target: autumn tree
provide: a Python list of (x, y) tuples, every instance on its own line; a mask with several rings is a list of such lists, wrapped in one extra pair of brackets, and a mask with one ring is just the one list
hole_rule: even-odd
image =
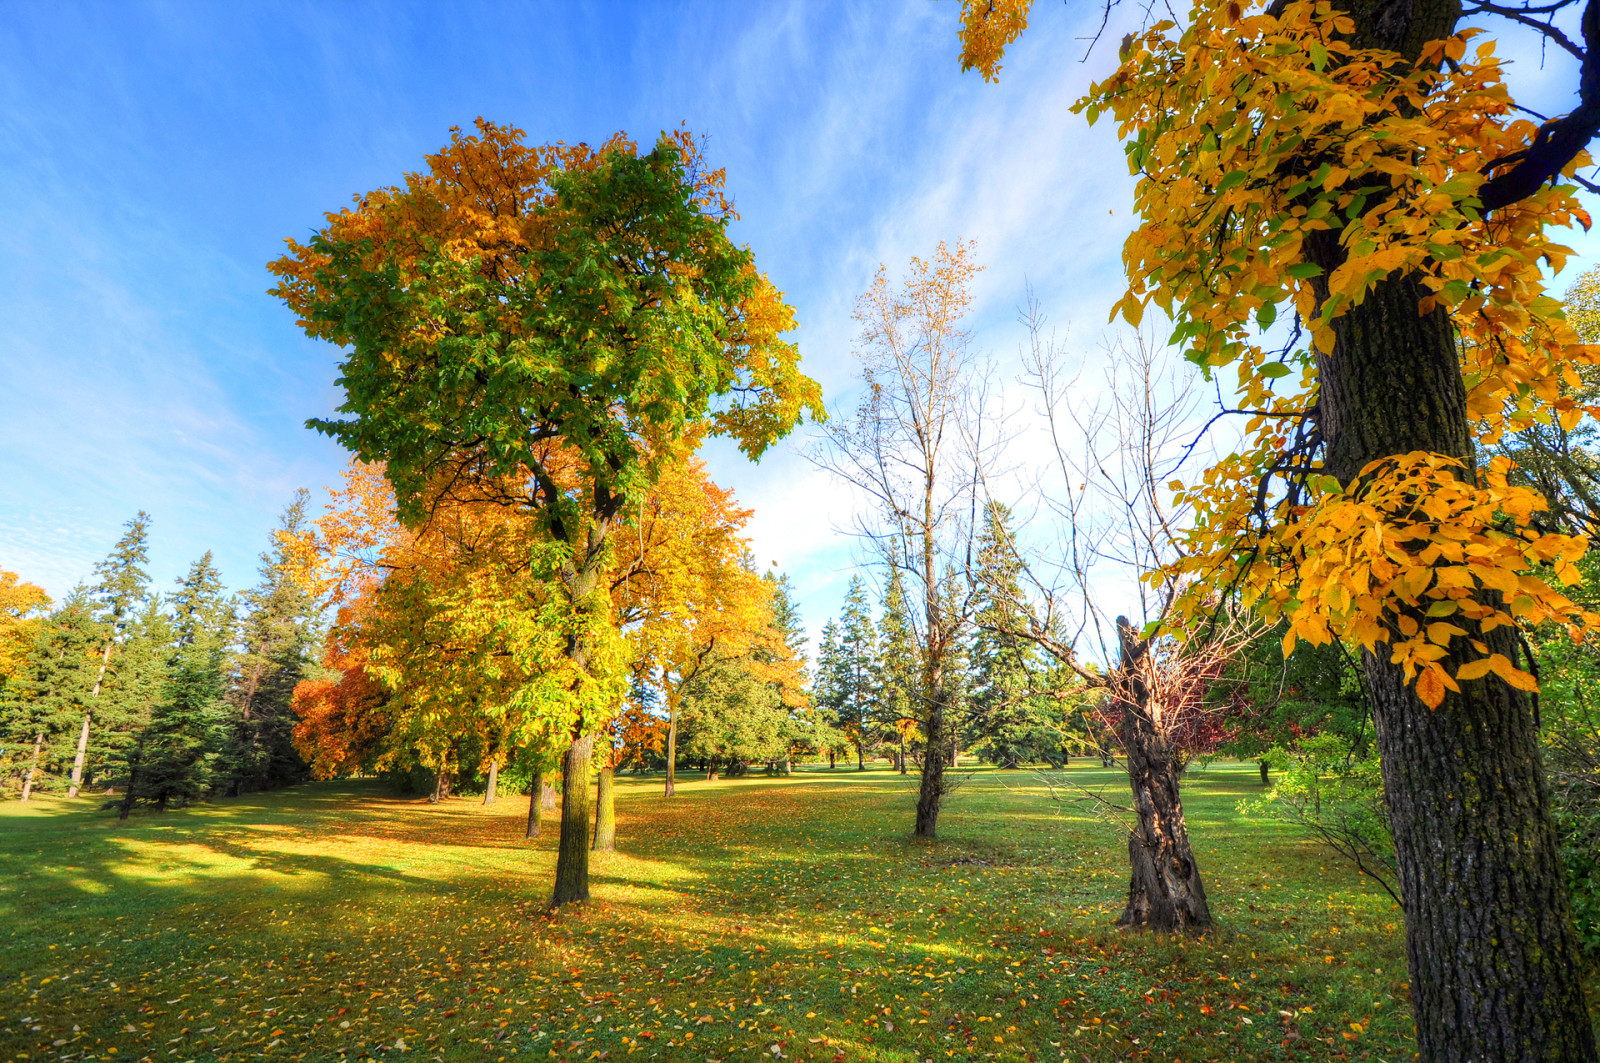
[[(1594, 622), (1556, 588), (1576, 580), (1585, 540), (1538, 528), (1547, 500), (1515, 482), (1506, 457), (1480, 457), (1509, 432), (1548, 418), (1570, 429), (1592, 412), (1573, 392), (1600, 351), (1581, 344), (1544, 286), (1542, 263), (1559, 270), (1569, 253), (1547, 231), (1588, 220), (1569, 179), (1600, 122), (1600, 6), (1583, 4), (1577, 41), (1554, 24), (1568, 2), (1520, 11), (1484, 2), (1471, 12), (1508, 15), (1582, 59), (1577, 109), (1539, 122), (1515, 106), (1490, 40), (1472, 53), (1460, 1), (1276, 3), (1268, 7), (1200, 0), (1181, 26), (1164, 20), (1126, 39), (1117, 71), (1078, 104), (1090, 119), (1111, 113), (1128, 143), (1139, 224), (1123, 248), (1130, 288), (1119, 307), (1134, 322), (1152, 304), (1175, 320), (1174, 340), (1210, 377), (1232, 367), (1247, 441), (1184, 490), (1197, 509), (1185, 562), (1169, 577), (1186, 581), (1183, 613), (1195, 620), (1228, 593), (1290, 622), (1288, 642), (1342, 639), (1358, 647), (1373, 708), (1406, 921), (1414, 1014), (1422, 1059), (1596, 1059), (1530, 695), (1537, 685), (1522, 651), (1519, 626), (1540, 621), (1581, 628)], [(964, 5), (963, 62), (993, 78), (1003, 49), (1027, 26), (1028, 3)], [(1275, 351), (1260, 336), (1287, 302), (1299, 328)]]
[(970, 509), (972, 478), (966, 450), (979, 437), (972, 398), (974, 368), (969, 335), (960, 326), (970, 302), (969, 285), (979, 267), (972, 261), (970, 245), (940, 246), (929, 261), (914, 257), (898, 289), (881, 267), (868, 291), (857, 301), (854, 316), (861, 329), (856, 348), (866, 389), (853, 419), (832, 424), (823, 464), (864, 494), (871, 508), (859, 530), (873, 541), (877, 552), (894, 551), (889, 563), (901, 571), (912, 599), (920, 671), (914, 712), (925, 741), (914, 834), (933, 839), (946, 788), (945, 769), (953, 754), (952, 691), (945, 672), (966, 620), (965, 602), (946, 599), (945, 569), (961, 555), (968, 532), (960, 517)]
[(0, 570), (0, 691), (23, 665), (34, 643), (45, 611), (52, 603), (42, 587), (21, 580), (17, 573)]
[[(600, 145), (528, 147), (520, 130), (479, 120), (476, 135), (459, 132), (402, 186), (371, 192), (272, 265), (283, 297), (308, 333), (342, 347), (343, 419), (311, 422), (367, 461), (383, 460), (405, 521), (425, 524), (430, 487), (446, 476), (452, 484), (476, 484), (507, 507), (530, 515), (540, 527), (539, 563), (547, 565), (564, 600), (566, 781), (554, 904), (588, 897), (586, 797), (594, 735), (614, 714), (622, 692), (615, 631), (603, 582), (614, 528), (627, 505), (647, 493), (670, 442), (699, 427), (731, 437), (753, 458), (819, 402), (816, 385), (798, 371), (798, 352), (784, 339), (793, 315), (776, 290), (725, 233), (734, 212), (722, 194), (723, 174), (706, 168), (688, 135), (664, 136), (647, 152), (620, 135)], [(573, 481), (563, 487), (549, 464), (552, 443), (571, 462)]]

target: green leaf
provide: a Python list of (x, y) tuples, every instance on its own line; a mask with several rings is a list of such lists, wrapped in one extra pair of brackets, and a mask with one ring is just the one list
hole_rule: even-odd
[(1282, 378), (1289, 375), (1291, 371), (1289, 366), (1281, 362), (1270, 362), (1261, 366), (1257, 372), (1261, 376), (1270, 379)]
[(1298, 280), (1307, 280), (1321, 275), (1323, 271), (1321, 267), (1311, 263), (1298, 263), (1287, 267), (1286, 272), (1292, 277)]
[(1258, 327), (1264, 330), (1270, 328), (1275, 321), (1277, 314), (1276, 304), (1266, 303), (1258, 309), (1255, 316)]

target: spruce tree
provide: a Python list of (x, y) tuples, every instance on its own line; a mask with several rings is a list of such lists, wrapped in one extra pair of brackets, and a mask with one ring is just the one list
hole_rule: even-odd
[(292, 708), (293, 691), (312, 665), (312, 652), (317, 639), (315, 602), (288, 574), (285, 539), (303, 530), (308, 492), (301, 488), (283, 514), (268, 550), (261, 554), (260, 583), (242, 596), (245, 613), (241, 623), (241, 650), (234, 662), (234, 681), (228, 696), (229, 718), (225, 753), (226, 787), (230, 795), (304, 781), (310, 771), (294, 747), (292, 736), (297, 719)]
[(148, 561), (148, 528), (150, 516), (141, 510), (125, 525), (126, 530), (106, 559), (94, 568), (99, 580), (91, 592), (97, 606), (97, 618), (105, 627), (101, 657), (95, 683), (83, 714), (71, 773), (68, 797), (76, 797), (82, 784), (91, 736), (93, 715), (99, 707), (98, 699), (113, 660), (115, 647), (145, 601), (149, 578), (143, 567)]
[(977, 630), (970, 643), (972, 720), (969, 739), (981, 742), (985, 758), (1003, 767), (1015, 767), (1029, 761), (1061, 762), (1061, 744), (1058, 714), (1050, 700), (1034, 693), (1035, 677), (1042, 665), (1034, 644), (1012, 633), (1026, 628), (1026, 619), (1019, 607), (1021, 566), (1013, 550), (1006, 548), (1012, 536), (1009, 507), (994, 502), (986, 513), (978, 545), (978, 563), (985, 572), (984, 589), (975, 618)]
[(123, 806), (125, 816), (134, 801), (146, 801), (162, 809), (191, 802), (207, 794), (214, 784), (225, 736), (228, 652), (234, 625), (234, 602), (225, 592), (208, 550), (178, 582), (179, 589), (170, 598), (175, 642), (163, 697), (141, 735), (131, 759), (137, 764)]
[[(840, 646), (839, 627), (836, 621), (830, 619), (824, 626), (818, 655), (816, 673), (813, 687), (815, 703), (820, 720), (835, 733), (842, 734), (843, 720), (843, 698), (847, 685), (844, 680), (847, 669)], [(837, 747), (829, 743), (828, 750), (830, 770), (834, 765), (834, 755)]]
[(45, 787), (71, 762), (72, 739), (88, 711), (105, 636), (87, 589), (80, 585), (72, 590), (57, 609), (47, 616), (21, 669), (8, 684), (0, 708), (0, 740), (12, 755), (13, 768), (21, 773), (24, 800)]
[(864, 751), (868, 743), (874, 743), (878, 663), (877, 631), (867, 601), (865, 582), (856, 575), (849, 584), (839, 624), (838, 645), (840, 668), (838, 679), (841, 688), (835, 693), (839, 703), (838, 713), (841, 724), (856, 746), (859, 770), (864, 770)]
[(901, 774), (907, 773), (907, 734), (920, 718), (918, 705), (920, 668), (916, 638), (901, 570), (891, 563), (878, 626), (879, 645), (875, 707), (876, 724), (883, 734), (897, 743), (898, 768)]

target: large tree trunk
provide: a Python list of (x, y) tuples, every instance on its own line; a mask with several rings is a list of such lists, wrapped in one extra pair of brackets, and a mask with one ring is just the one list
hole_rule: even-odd
[(488, 776), (483, 802), (484, 806), (492, 805), (496, 798), (498, 770), (499, 766), (498, 759), (491, 761)]
[(828, 751), (829, 767), (830, 771), (835, 769), (835, 751), (831, 747)]
[(551, 907), (589, 899), (588, 870), (590, 843), (589, 773), (595, 735), (588, 734), (574, 739), (565, 754), (563, 762), (563, 793), (561, 827), (555, 885)]
[(532, 839), (539, 837), (541, 830), (541, 807), (543, 803), (543, 791), (544, 787), (542, 771), (535, 769), (529, 791), (529, 805), (526, 838)]
[(26, 774), (25, 781), (20, 800), (25, 801), (29, 800), (42, 748), (43, 732), (39, 731), (36, 736), (36, 740), (29, 768)]
[(928, 685), (928, 712), (923, 722), (925, 730), (926, 744), (923, 760), (914, 834), (917, 838), (934, 839), (937, 833), (937, 823), (945, 790), (946, 747), (951, 743), (946, 731), (946, 689), (941, 676), (936, 674)]
[(1117, 925), (1143, 927), (1169, 932), (1202, 930), (1212, 925), (1207, 900), (1186, 827), (1179, 790), (1181, 763), (1159, 724), (1159, 706), (1153, 706), (1143, 670), (1148, 643), (1138, 637), (1126, 617), (1117, 618), (1121, 656), (1115, 693), (1121, 707), (1119, 732), (1124, 747), (1137, 822), (1128, 840), (1131, 870), (1128, 903)]
[(557, 807), (559, 793), (555, 785), (541, 774), (541, 808), (543, 812), (553, 812)]
[(595, 851), (610, 851), (615, 849), (615, 804), (614, 769), (609, 765), (599, 770), (597, 786), (597, 804), (593, 845)]
[[(1371, 696), (1406, 922), (1411, 989), (1421, 1059), (1428, 1063), (1463, 1060), (1594, 1061), (1597, 1053), (1581, 984), (1578, 954), (1531, 705), (1526, 697), (1493, 675), (1465, 683), (1435, 711), (1422, 704), (1382, 645), (1375, 654), (1363, 653), (1363, 669)], [(1419, 450), (1473, 460), (1473, 446), (1452, 325), (1443, 311), (1419, 317), (1417, 303), (1425, 293), (1413, 276), (1384, 281), (1336, 324), (1334, 353), (1319, 356), (1321, 419), (1331, 473), (1347, 484), (1373, 459)], [(1517, 636), (1507, 627), (1488, 632), (1458, 612), (1451, 621), (1467, 631), (1443, 663), (1452, 673), (1468, 659), (1463, 649), (1474, 639), (1515, 661)], [(1329, 262), (1337, 250), (1323, 244)]]

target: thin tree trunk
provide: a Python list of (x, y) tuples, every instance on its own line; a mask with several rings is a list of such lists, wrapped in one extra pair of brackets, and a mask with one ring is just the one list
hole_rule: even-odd
[(565, 753), (563, 763), (563, 790), (561, 828), (555, 884), (551, 907), (589, 899), (588, 869), (590, 846), (589, 772), (595, 736), (588, 734), (574, 739)]
[(676, 723), (676, 700), (670, 692), (668, 696), (669, 722), (666, 757), (666, 772), (664, 796), (670, 797), (675, 795), (675, 775), (677, 730)]
[(1269, 785), (1269, 763), (1264, 759), (1259, 762), (1260, 777), (1262, 786)]
[(831, 747), (828, 751), (829, 767), (830, 771), (835, 769), (835, 751)]
[(899, 735), (899, 773), (903, 775), (907, 775), (906, 750), (906, 744), (904, 732), (902, 729)]
[(858, 758), (858, 771), (864, 771), (864, 753), (861, 741), (859, 739), (855, 742)]
[(36, 736), (36, 740), (29, 769), (26, 775), (25, 782), (21, 795), (21, 801), (29, 800), (42, 748), (43, 733), (41, 729)]
[(610, 851), (615, 849), (615, 802), (614, 769), (608, 765), (599, 770), (597, 785), (597, 803), (593, 844), (593, 849), (597, 851)]
[(133, 757), (130, 762), (130, 774), (123, 798), (119, 807), (119, 820), (124, 821), (128, 819), (135, 800), (140, 765), (142, 761), (142, 750), (143, 742), (142, 737), (135, 748)]
[(937, 833), (937, 824), (945, 788), (945, 757), (950, 740), (946, 733), (945, 703), (947, 692), (941, 675), (935, 672), (928, 686), (928, 714), (924, 721), (926, 740), (914, 833), (917, 838), (934, 839)]
[[(91, 724), (92, 708), (86, 711), (79, 737), (70, 777), (68, 798), (75, 798), (79, 795), (85, 763), (87, 746)], [(97, 702), (108, 666), (112, 650), (113, 642), (109, 639), (104, 650), (91, 697), (92, 702)]]
[(529, 792), (529, 805), (526, 834), (526, 838), (532, 839), (539, 837), (541, 830), (541, 807), (543, 803), (543, 794), (544, 786), (542, 770), (535, 769)]
[(1179, 792), (1180, 760), (1157, 724), (1142, 666), (1149, 642), (1138, 638), (1126, 617), (1117, 618), (1121, 658), (1116, 696), (1121, 705), (1120, 734), (1124, 749), (1138, 824), (1128, 839), (1131, 870), (1128, 903), (1117, 925), (1145, 927), (1162, 931), (1199, 931), (1212, 925), (1206, 897), (1187, 831)]
[(497, 795), (498, 759), (491, 761), (488, 776), (483, 802), (484, 806), (492, 805)]

